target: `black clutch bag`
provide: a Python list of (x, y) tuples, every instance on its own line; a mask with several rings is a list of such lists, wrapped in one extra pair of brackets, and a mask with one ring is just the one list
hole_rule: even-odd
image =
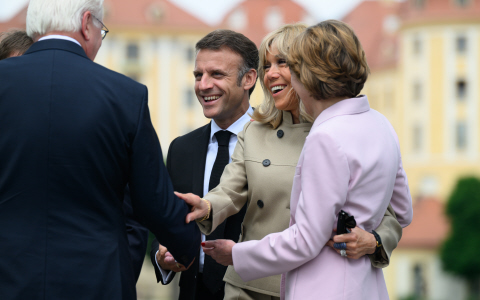
[(338, 217), (337, 226), (337, 230), (336, 234), (339, 235), (341, 234), (350, 233), (350, 229), (355, 227), (356, 226), (356, 222), (354, 216), (350, 216), (349, 214), (342, 210), (341, 210)]

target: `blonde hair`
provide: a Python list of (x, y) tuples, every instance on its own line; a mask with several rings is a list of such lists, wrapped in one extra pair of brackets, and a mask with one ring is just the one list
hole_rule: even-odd
[(357, 96), (363, 88), (368, 76), (369, 70), (364, 51), (358, 39), (353, 30), (350, 26), (343, 22), (335, 20), (328, 20), (310, 27), (298, 36), (291, 45), (287, 60), (291, 71), (295, 74), (305, 88), (315, 99), (319, 100), (340, 97), (345, 97), (352, 98)]
[[(295, 38), (305, 30), (307, 26), (300, 24), (287, 24), (270, 33), (263, 39), (259, 49), (259, 59), (258, 77), (264, 92), (264, 99), (262, 103), (254, 112), (252, 118), (257, 121), (264, 124), (268, 123), (275, 129), (281, 124), (283, 115), (281, 110), (277, 109), (272, 95), (264, 83), (265, 72), (264, 68), (266, 61), (267, 52), (271, 53), (273, 47), (275, 47), (281, 57), (287, 58), (289, 48)], [(292, 88), (288, 92), (287, 96), (296, 97), (298, 102), (301, 122), (312, 122), (313, 120), (306, 112), (296, 92)]]

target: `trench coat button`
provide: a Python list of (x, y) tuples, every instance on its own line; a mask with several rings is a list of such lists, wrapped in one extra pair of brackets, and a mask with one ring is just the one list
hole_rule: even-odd
[(270, 160), (269, 159), (265, 159), (262, 163), (264, 167), (268, 167), (270, 164)]
[(282, 130), (278, 130), (277, 132), (277, 136), (278, 138), (282, 138), (284, 135), (284, 131)]
[(265, 207), (264, 206), (264, 202), (262, 200), (258, 200), (257, 203), (257, 205), (261, 208)]

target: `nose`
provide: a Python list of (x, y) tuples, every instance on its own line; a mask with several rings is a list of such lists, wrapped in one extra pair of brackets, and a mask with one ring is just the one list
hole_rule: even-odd
[(278, 79), (280, 77), (278, 68), (275, 64), (271, 64), (273, 65), (267, 70), (269, 71), (265, 74), (267, 78), (267, 79), (271, 80)]
[(213, 82), (209, 76), (207, 75), (203, 75), (199, 83), (199, 89), (203, 91), (204, 90), (208, 90), (213, 88)]

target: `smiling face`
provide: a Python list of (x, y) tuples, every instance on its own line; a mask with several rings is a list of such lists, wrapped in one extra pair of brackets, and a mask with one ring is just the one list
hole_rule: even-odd
[(276, 47), (272, 47), (270, 52), (267, 52), (264, 64), (264, 86), (272, 95), (276, 108), (280, 110), (290, 111), (293, 113), (297, 112), (299, 108), (298, 104), (298, 100), (291, 84), (291, 75), (288, 67), (286, 63), (286, 59), (280, 56)]
[(241, 56), (227, 48), (222, 48), (218, 50), (201, 49), (198, 53), (196, 58), (194, 74), (195, 78), (195, 92), (199, 101), (202, 106), (205, 117), (212, 119), (222, 128), (226, 129), (245, 113), (249, 107), (248, 96), (248, 90), (252, 85), (245, 85), (245, 76), (242, 80), (240, 86), (237, 84), (238, 75), (240, 67), (243, 63)]

